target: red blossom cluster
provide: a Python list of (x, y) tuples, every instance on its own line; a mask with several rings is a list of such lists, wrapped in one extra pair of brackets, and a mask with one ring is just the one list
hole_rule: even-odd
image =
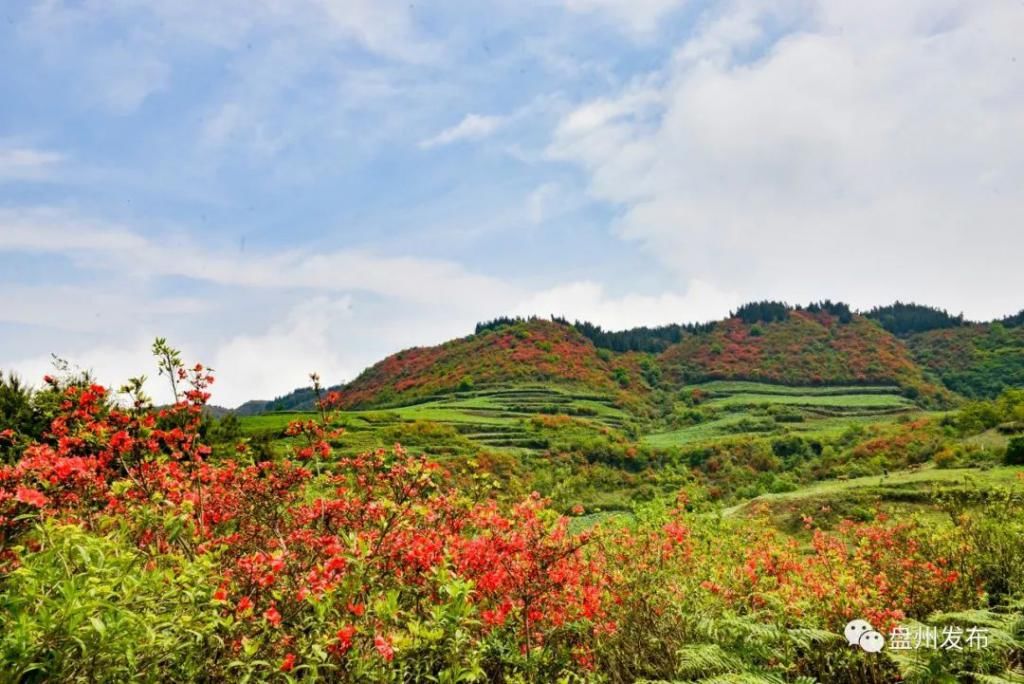
[(833, 533), (813, 529), (810, 554), (793, 538), (782, 540), (775, 531), (764, 531), (751, 543), (727, 588), (715, 584), (705, 588), (756, 609), (768, 608), (798, 620), (816, 615), (822, 626), (833, 627), (856, 617), (867, 619), (879, 629), (887, 629), (909, 615), (922, 619), (938, 607), (960, 598), (967, 604), (978, 589), (953, 567), (950, 558), (932, 557), (919, 541), (923, 534), (917, 522), (892, 524), (881, 514), (871, 523), (841, 522)]

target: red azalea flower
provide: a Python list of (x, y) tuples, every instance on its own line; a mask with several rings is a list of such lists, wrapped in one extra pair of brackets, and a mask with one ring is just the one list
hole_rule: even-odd
[(30, 488), (18, 486), (16, 490), (16, 500), (23, 503), (40, 508), (44, 507), (49, 501), (47, 497), (37, 490)]
[(390, 662), (394, 659), (394, 649), (388, 640), (381, 635), (375, 635), (374, 644), (377, 651), (385, 661)]
[(337, 635), (340, 647), (345, 650), (347, 650), (351, 647), (353, 638), (357, 629), (351, 625), (344, 625), (338, 630)]
[(293, 669), (296, 659), (295, 653), (287, 653), (283, 659), (280, 667), (280, 671), (285, 672), (289, 672)]
[(272, 605), (263, 613), (263, 617), (273, 626), (276, 627), (280, 625), (282, 619), (281, 615), (274, 605)]

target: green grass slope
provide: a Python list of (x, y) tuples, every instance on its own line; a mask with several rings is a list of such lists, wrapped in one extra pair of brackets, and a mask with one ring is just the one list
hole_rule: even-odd
[(667, 448), (746, 435), (799, 434), (807, 436), (821, 436), (840, 432), (854, 424), (884, 423), (920, 410), (915, 404), (903, 395), (898, 386), (834, 386), (800, 387), (741, 381), (711, 381), (684, 387), (680, 392), (697, 410), (682, 410), (683, 416), (689, 417), (693, 424), (645, 435), (642, 442), (656, 448)]
[(817, 526), (828, 527), (843, 519), (870, 520), (881, 512), (897, 519), (921, 516), (948, 524), (953, 524), (940, 502), (952, 499), (976, 503), (984, 501), (987, 493), (998, 487), (1020, 488), (1024, 472), (1020, 467), (1005, 466), (988, 468), (960, 468), (942, 469), (928, 466), (922, 468), (849, 479), (826, 480), (808, 485), (790, 492), (765, 494), (725, 509), (725, 517), (768, 516), (778, 528), (791, 532), (799, 532), (810, 518)]

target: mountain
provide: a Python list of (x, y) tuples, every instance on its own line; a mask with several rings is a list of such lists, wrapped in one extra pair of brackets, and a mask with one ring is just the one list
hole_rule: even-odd
[[(475, 334), (430, 347), (415, 347), (398, 352), (369, 367), (347, 385), (329, 388), (342, 391), (343, 408), (369, 408), (413, 403), (434, 395), (482, 387), (528, 383), (545, 383), (579, 387), (629, 403), (635, 402), (635, 395), (649, 390), (645, 375), (653, 380), (657, 374), (656, 363), (645, 356), (633, 353), (615, 354), (597, 347), (582, 333), (568, 323), (532, 318), (528, 319), (503, 319), (479, 326)], [(272, 401), (252, 400), (237, 408), (239, 415), (251, 415), (268, 411), (307, 410), (314, 406), (316, 395), (309, 387), (297, 389)]]
[(942, 309), (913, 303), (897, 302), (892, 305), (873, 309), (865, 315), (904, 340), (916, 362), (954, 392), (973, 398), (994, 397), (1007, 387), (1024, 387), (1024, 311), (989, 323), (966, 321), (962, 314), (954, 316)]
[[(234, 412), (238, 415), (243, 416), (255, 415), (267, 412), (278, 411), (307, 410), (313, 408), (316, 399), (314, 391), (308, 387), (294, 389), (289, 394), (270, 400), (250, 400), (237, 407)], [(332, 390), (339, 390), (343, 387), (339, 385), (329, 389)]]
[[(538, 383), (580, 388), (613, 400), (620, 406), (651, 405), (655, 390), (675, 391), (686, 385), (711, 380), (747, 380), (795, 386), (889, 385), (926, 407), (944, 407), (956, 400), (953, 392), (970, 397), (990, 397), (1011, 386), (1024, 386), (1024, 313), (988, 323), (975, 323), (937, 308), (899, 302), (862, 313), (853, 312), (846, 304), (827, 301), (796, 308), (780, 302), (754, 302), (739, 308), (725, 320), (695, 325), (673, 325), (608, 332), (589, 323), (539, 319), (501, 318), (478, 325), (474, 334), (435, 346), (410, 348), (392, 355), (369, 367), (348, 385), (331, 387), (341, 391), (345, 408), (387, 407), (416, 403), (436, 396), (475, 389)], [(311, 388), (300, 388), (272, 401), (250, 401), (235, 410), (240, 414), (311, 409), (316, 399)]]
[(642, 371), (631, 356), (619, 356), (599, 350), (591, 341), (570, 325), (539, 319), (516, 321), (435, 346), (408, 349), (388, 357), (367, 369), (342, 389), (345, 407), (356, 407), (400, 404), (447, 392), (472, 389), (476, 387), (535, 382), (575, 385), (608, 395), (623, 392), (626, 387), (641, 388), (636, 376)]
[(737, 316), (720, 323), (709, 333), (687, 335), (678, 343), (668, 348), (660, 357), (661, 368), (669, 381), (679, 385), (707, 380), (746, 380), (793, 385), (897, 385), (909, 396), (930, 403), (945, 403), (949, 398), (946, 392), (927, 379), (904, 343), (876, 323), (861, 315), (837, 316), (822, 308), (817, 311), (788, 309), (781, 319), (774, 313), (769, 321), (746, 322)]
[(969, 324), (953, 328), (932, 330), (912, 335), (907, 339), (907, 344), (916, 362), (936, 375), (951, 390), (969, 397), (994, 397), (1007, 387), (1024, 387), (1024, 326), (1009, 327), (1000, 322)]

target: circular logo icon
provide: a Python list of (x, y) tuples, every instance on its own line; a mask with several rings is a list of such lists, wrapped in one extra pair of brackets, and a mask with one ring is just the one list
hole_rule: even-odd
[(844, 629), (844, 633), (849, 645), (859, 645), (861, 636), (865, 633), (873, 630), (872, 626), (866, 620), (860, 619), (856, 619), (849, 622)]
[(858, 643), (863, 650), (869, 653), (878, 653), (884, 648), (885, 642), (884, 636), (876, 630), (870, 630), (863, 633), (860, 638)]

